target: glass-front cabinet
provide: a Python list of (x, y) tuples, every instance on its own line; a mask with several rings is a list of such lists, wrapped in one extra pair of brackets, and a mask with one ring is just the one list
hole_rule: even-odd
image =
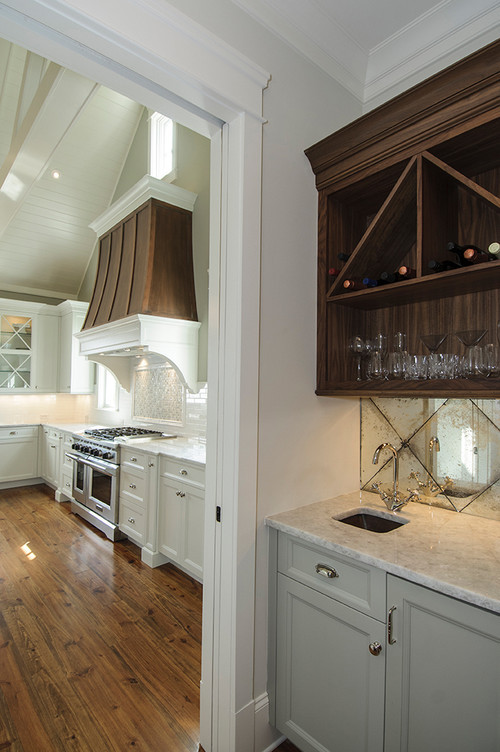
[(0, 389), (32, 389), (32, 328), (33, 322), (32, 317), (12, 314), (0, 314)]

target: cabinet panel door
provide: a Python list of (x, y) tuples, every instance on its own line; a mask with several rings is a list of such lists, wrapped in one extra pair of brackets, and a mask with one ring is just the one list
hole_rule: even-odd
[(498, 752), (500, 745), (500, 616), (491, 613), (395, 577), (388, 576), (388, 606), (397, 606), (393, 616), (395, 644), (387, 646), (387, 693), (386, 752), (442, 752), (449, 750), (455, 752)]
[(278, 728), (305, 752), (381, 752), (383, 747), (384, 711), (384, 681), (385, 669), (384, 650), (378, 655), (371, 655), (368, 645), (376, 641), (384, 645), (385, 625), (281, 574), (278, 579), (276, 719)]
[(0, 441), (0, 482), (7, 482), (27, 479), (36, 478), (38, 474), (37, 465), (37, 442), (36, 438), (26, 439), (21, 438), (17, 439)]
[(182, 506), (181, 497), (178, 495), (179, 487), (175, 486), (161, 478), (160, 480), (158, 522), (158, 547), (159, 551), (177, 563), (181, 557), (182, 537)]
[(182, 499), (184, 503), (184, 525), (183, 560), (185, 567), (197, 577), (200, 581), (203, 573), (204, 517), (204, 492), (184, 487), (185, 495)]

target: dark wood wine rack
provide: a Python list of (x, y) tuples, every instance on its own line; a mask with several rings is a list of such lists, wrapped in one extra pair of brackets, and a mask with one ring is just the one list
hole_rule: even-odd
[[(440, 332), (450, 333), (441, 351), (462, 355), (464, 348), (452, 333), (466, 329), (488, 329), (483, 342), (497, 343), (497, 323), (500, 319), (500, 260), (439, 273), (429, 270), (429, 260), (457, 259), (447, 252), (447, 243), (470, 244), (486, 249), (491, 242), (500, 240), (500, 42), (495, 42), (341, 129), (306, 151), (314, 172), (319, 196), (318, 247), (318, 300), (317, 395), (339, 395), (500, 397), (500, 378), (356, 381), (356, 360), (348, 351), (349, 339), (356, 334), (369, 339), (382, 330), (390, 337), (397, 331), (407, 332), (409, 352), (425, 354), (419, 335)], [(416, 270), (416, 278), (347, 293), (342, 285), (345, 278), (378, 278), (383, 271), (393, 272), (402, 264)], [(327, 269), (341, 268), (333, 283)], [(338, 261), (339, 252), (350, 255), (346, 262)]]

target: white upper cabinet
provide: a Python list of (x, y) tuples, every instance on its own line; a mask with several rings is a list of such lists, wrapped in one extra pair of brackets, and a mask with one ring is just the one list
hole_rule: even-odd
[(80, 332), (88, 309), (88, 303), (77, 301), (66, 301), (57, 306), (60, 316), (60, 346), (59, 369), (59, 392), (75, 394), (88, 394), (94, 391), (94, 363), (79, 355), (79, 344), (74, 334)]

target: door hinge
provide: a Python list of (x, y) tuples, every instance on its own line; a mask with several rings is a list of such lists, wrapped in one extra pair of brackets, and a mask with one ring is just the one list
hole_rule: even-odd
[(221, 508), (222, 507), (218, 506), (216, 508), (216, 521), (219, 522), (221, 521)]

